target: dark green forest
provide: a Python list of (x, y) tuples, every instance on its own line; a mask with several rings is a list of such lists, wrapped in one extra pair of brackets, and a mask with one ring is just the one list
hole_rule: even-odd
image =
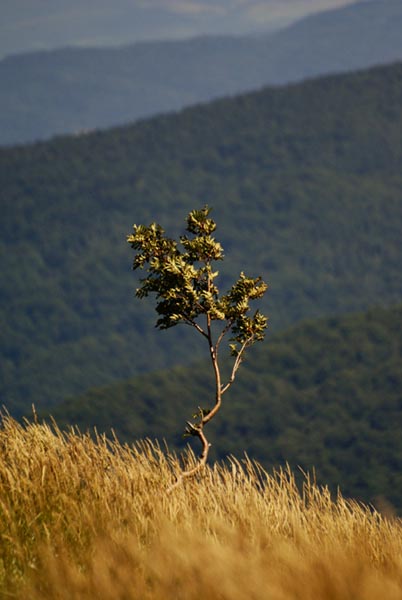
[(206, 204), (213, 206), (218, 238), (226, 251), (219, 285), (222, 290), (242, 269), (250, 276), (261, 275), (270, 285), (263, 311), (269, 315), (271, 332), (283, 330), (303, 319), (337, 315), (402, 301), (402, 194), (402, 64), (362, 72), (330, 77), (277, 89), (271, 89), (184, 110), (176, 115), (163, 116), (131, 126), (74, 138), (66, 137), (35, 145), (0, 150), (1, 207), (0, 238), (1, 401), (16, 417), (27, 411), (33, 402), (40, 410), (96, 386), (131, 377), (140, 373), (196, 361), (203, 356), (187, 330), (157, 333), (152, 309), (134, 299), (135, 276), (130, 272), (132, 257), (125, 239), (134, 223), (160, 222), (169, 234), (176, 235), (188, 211)]
[[(402, 511), (402, 439), (400, 432), (402, 417), (402, 304), (390, 309), (375, 308), (364, 313), (304, 322), (268, 338), (263, 344), (251, 349), (235, 383), (224, 399), (221, 412), (208, 427), (208, 436), (212, 442), (211, 456), (222, 459), (229, 452), (240, 458), (244, 451), (269, 468), (289, 463), (296, 471), (298, 466), (310, 471), (315, 467), (318, 481), (329, 484), (334, 492), (340, 484), (342, 493), (371, 502), (391, 502), (396, 509)], [(186, 441), (181, 436), (187, 419), (191, 419), (198, 406), (211, 407), (214, 402), (213, 375), (208, 361), (202, 361), (186, 368), (180, 367), (140, 376), (125, 382), (91, 390), (82, 396), (63, 403), (52, 411), (59, 425), (78, 424), (83, 431), (94, 426), (110, 435), (112, 426), (119, 439), (129, 442), (145, 437), (165, 439), (170, 449), (180, 450)]]

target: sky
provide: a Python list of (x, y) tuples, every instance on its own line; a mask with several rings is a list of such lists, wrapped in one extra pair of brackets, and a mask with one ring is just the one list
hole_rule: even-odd
[(146, 40), (181, 38), (209, 34), (241, 34), (265, 31), (282, 26), (311, 13), (352, 4), (353, 0), (128, 0), (0, 0), (0, 57), (11, 53), (73, 45), (116, 45)]

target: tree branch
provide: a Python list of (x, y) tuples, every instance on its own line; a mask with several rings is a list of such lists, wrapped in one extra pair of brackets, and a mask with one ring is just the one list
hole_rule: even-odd
[(167, 494), (169, 494), (177, 487), (182, 483), (185, 478), (191, 477), (194, 475), (204, 467), (207, 461), (208, 456), (211, 445), (208, 441), (203, 431), (202, 425), (196, 426), (190, 423), (187, 423), (190, 434), (199, 438), (202, 444), (202, 451), (197, 464), (193, 468), (186, 471), (182, 471), (178, 476), (174, 484), (171, 485), (167, 490)]
[(253, 336), (249, 337), (243, 344), (236, 357), (232, 370), (230, 378), (228, 382), (221, 390), (222, 395), (228, 390), (234, 381), (238, 370), (242, 361), (242, 356), (247, 348), (250, 344), (252, 342)]
[(215, 346), (216, 348), (217, 351), (224, 337), (228, 332), (231, 328), (233, 324), (233, 319), (230, 319), (224, 328), (219, 336)]
[(207, 414), (202, 417), (202, 425), (204, 425), (210, 421), (220, 409), (222, 401), (221, 382), (221, 378), (219, 366), (218, 361), (218, 355), (217, 348), (212, 343), (211, 336), (210, 339), (210, 354), (215, 376), (215, 384), (216, 388), (215, 395), (215, 404), (213, 408)]
[(189, 325), (193, 326), (198, 332), (208, 339), (208, 334), (204, 331), (200, 325), (193, 320), (188, 318), (185, 318), (185, 322)]

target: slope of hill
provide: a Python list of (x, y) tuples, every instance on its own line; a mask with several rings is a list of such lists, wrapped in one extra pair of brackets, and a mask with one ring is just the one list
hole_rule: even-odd
[[(253, 348), (236, 381), (225, 399), (221, 412), (208, 427), (216, 458), (231, 452), (238, 456), (244, 451), (269, 467), (289, 462), (293, 469), (300, 465), (306, 471), (315, 467), (320, 481), (331, 484), (333, 490), (339, 485), (344, 493), (369, 501), (384, 497), (401, 511), (402, 507), (402, 440), (399, 432), (402, 414), (402, 304), (392, 309), (377, 309), (361, 314), (305, 323), (268, 339), (260, 348)], [(182, 367), (138, 377), (129, 381), (93, 390), (78, 398), (63, 403), (52, 412), (59, 424), (78, 424), (83, 430), (96, 425), (99, 431), (109, 432), (112, 426), (119, 438), (128, 441), (144, 437), (165, 438), (170, 446), (180, 447), (180, 433), (198, 405), (210, 407), (214, 397), (209, 364), (203, 363), (187, 368)]]
[(34, 402), (40, 407), (113, 380), (126, 378), (139, 372), (188, 361), (192, 333), (179, 328), (163, 335), (153, 329), (153, 308), (133, 299), (134, 277), (130, 274), (131, 252), (125, 241), (133, 223), (159, 222), (175, 236), (188, 211), (206, 203), (212, 206), (227, 259), (222, 265), (222, 289), (242, 270), (251, 276), (262, 275), (271, 286), (264, 309), (270, 317), (273, 331), (286, 327), (302, 318), (360, 310), (375, 304), (391, 304), (401, 301), (402, 281), (402, 196), (402, 64), (355, 74), (327, 78), (277, 90), (264, 91), (187, 110), (178, 115), (162, 117), (127, 128), (0, 151), (0, 177), (2, 182), (1, 259), (1, 400), (16, 414)]
[(144, 43), (113, 49), (68, 49), (9, 57), (0, 62), (0, 144), (11, 144), (44, 138), (56, 134), (108, 127), (218, 97), (258, 88), (267, 84), (280, 84), (335, 71), (347, 71), (402, 59), (402, 0), (384, 0), (357, 3), (347, 7), (310, 16), (275, 34), (255, 37), (208, 37), (176, 42)]
[[(134, 448), (98, 437), (95, 441), (75, 431), (65, 435), (55, 428), (29, 423), (22, 427), (7, 417), (2, 420), (0, 431), (0, 498), (2, 517), (0, 521), (1, 546), (0, 596), (17, 600), (116, 600), (183, 600), (223, 600), (310, 599), (399, 600), (402, 592), (402, 520), (385, 516), (340, 495), (332, 500), (327, 488), (319, 488), (311, 479), (304, 481), (303, 493), (297, 488), (293, 475), (288, 469), (271, 475), (249, 459), (204, 469), (202, 475), (187, 481), (168, 496), (166, 491), (182, 467), (182, 460), (165, 454), (156, 444), (138, 441)], [(194, 464), (194, 456), (184, 456), (185, 461)]]

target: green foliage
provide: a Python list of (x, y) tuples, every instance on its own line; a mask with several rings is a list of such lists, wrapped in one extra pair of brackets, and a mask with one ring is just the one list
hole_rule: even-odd
[[(402, 414), (402, 305), (389, 309), (373, 309), (366, 313), (306, 322), (269, 338), (269, 342), (254, 349), (253, 360), (246, 361), (225, 406), (225, 418), (211, 423), (211, 441), (220, 440), (211, 450), (213, 458), (222, 458), (231, 453), (238, 455), (244, 450), (268, 467), (289, 462), (295, 470), (299, 465), (306, 471), (315, 467), (319, 482), (330, 484), (333, 491), (340, 484), (343, 493), (372, 502), (381, 498), (389, 500), (402, 514), (402, 439), (400, 433)], [(82, 429), (96, 425), (100, 431), (109, 431), (112, 426), (120, 438), (129, 442), (142, 437), (165, 438), (170, 447), (181, 448), (181, 441), (177, 434), (177, 419), (185, 419), (189, 403), (205, 406), (205, 399), (213, 393), (213, 383), (208, 364), (201, 361), (187, 368), (182, 367), (156, 372), (110, 386), (95, 389), (58, 407), (53, 413), (59, 423), (78, 423)]]
[(387, 306), (401, 301), (402, 265), (402, 152), (399, 133), (402, 126), (402, 65), (396, 65), (355, 74), (321, 79), (286, 88), (267, 90), (202, 106), (121, 129), (75, 138), (63, 138), (31, 146), (0, 150), (1, 207), (0, 232), (0, 399), (15, 416), (29, 413), (32, 402), (38, 407), (53, 406), (68, 396), (149, 370), (195, 361), (205, 355), (203, 349), (194, 344), (190, 328), (172, 328), (167, 335), (153, 329), (154, 313), (146, 303), (128, 302), (132, 281), (124, 236), (128, 223), (162, 222), (169, 236), (176, 239), (182, 215), (192, 210), (194, 197), (214, 206), (214, 214), (222, 232), (221, 242), (231, 261), (219, 261), (221, 289), (228, 290), (240, 272), (261, 274), (270, 284), (269, 302), (262, 298), (260, 311), (270, 314), (270, 331), (278, 332), (303, 319), (367, 309), (372, 304)]
[[(148, 227), (141, 225), (134, 225), (134, 234), (128, 236), (127, 240), (137, 252), (133, 264), (134, 270), (148, 265), (148, 276), (141, 280), (141, 285), (135, 293), (139, 298), (143, 298), (154, 292), (158, 300), (156, 310), (161, 316), (157, 322), (157, 326), (163, 330), (183, 322), (196, 328), (205, 335), (209, 334), (196, 323), (202, 314), (210, 321), (225, 321), (223, 335), (232, 330), (234, 340), (242, 347), (263, 339), (267, 320), (258, 310), (253, 317), (247, 315), (250, 309), (249, 302), (262, 297), (268, 287), (260, 277), (254, 279), (246, 277), (243, 272), (228, 293), (219, 298), (219, 291), (214, 282), (219, 273), (212, 270), (212, 262), (223, 259), (223, 247), (211, 235), (216, 229), (216, 223), (208, 217), (211, 209), (205, 206), (204, 209), (191, 211), (187, 218), (187, 231), (195, 237), (180, 236), (180, 241), (185, 251), (179, 250), (177, 242), (164, 236), (164, 230), (154, 222)], [(232, 343), (231, 349), (234, 356), (238, 355), (240, 350)]]

